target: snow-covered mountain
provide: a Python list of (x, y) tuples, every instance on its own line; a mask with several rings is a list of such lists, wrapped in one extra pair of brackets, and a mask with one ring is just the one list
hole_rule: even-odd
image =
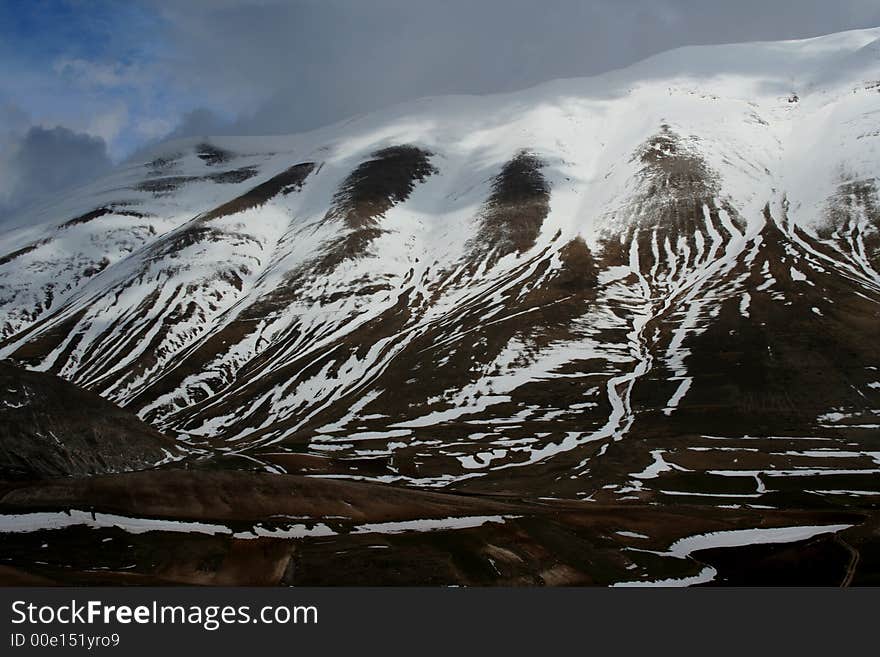
[(125, 407), (197, 454), (221, 454), (243, 466), (473, 491), (604, 501), (712, 498), (769, 505), (805, 496), (876, 495), (880, 451), (880, 28), (799, 41), (681, 48), (599, 77), (558, 81), (506, 95), (426, 98), (305, 134), (259, 138), (205, 138), (164, 144), (149, 157), (29, 212), (27, 228), (0, 235), (0, 358), (58, 375)]

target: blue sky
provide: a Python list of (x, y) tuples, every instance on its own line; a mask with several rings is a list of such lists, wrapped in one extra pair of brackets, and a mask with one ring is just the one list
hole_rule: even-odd
[(4, 0), (0, 5), (0, 60), (5, 64), (0, 70), (0, 103), (23, 112), (33, 124), (49, 126), (60, 125), (103, 138), (113, 156), (120, 157), (145, 140), (169, 132), (183, 109), (192, 102), (180, 88), (172, 91), (163, 83), (162, 52), (168, 50), (166, 21), (155, 9), (136, 2), (38, 0)]
[(848, 29), (880, 26), (880, 3), (873, 0), (541, 0), (407, 0), (0, 0), (0, 227), (30, 202), (98, 174), (147, 145), (169, 137), (223, 133), (264, 134), (301, 131), (415, 97), (453, 93), (489, 93), (525, 87), (553, 78), (591, 75), (626, 65), (657, 52), (682, 45), (806, 37)]

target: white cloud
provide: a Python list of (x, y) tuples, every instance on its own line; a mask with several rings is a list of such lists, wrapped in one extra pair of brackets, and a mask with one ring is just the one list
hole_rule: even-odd
[(54, 62), (53, 69), (56, 74), (66, 77), (88, 87), (115, 87), (139, 84), (144, 81), (140, 71), (137, 66), (127, 65), (117, 62), (100, 62), (74, 58), (61, 57)]
[(154, 117), (139, 120), (134, 123), (133, 128), (138, 135), (143, 139), (149, 141), (155, 140), (164, 137), (170, 133), (174, 127), (174, 122), (166, 118)]
[(91, 118), (85, 131), (89, 134), (101, 138), (109, 144), (113, 143), (127, 125), (129, 120), (129, 113), (127, 105), (121, 102), (116, 104), (105, 112), (103, 112)]

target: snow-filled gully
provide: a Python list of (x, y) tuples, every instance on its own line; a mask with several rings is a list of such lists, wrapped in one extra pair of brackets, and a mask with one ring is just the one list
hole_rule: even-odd
[[(667, 551), (655, 551), (632, 548), (625, 548), (632, 551), (650, 553), (658, 556), (684, 560), (689, 559), (701, 563), (693, 557), (694, 552), (720, 548), (731, 548), (761, 544), (783, 544), (804, 541), (821, 535), (838, 533), (854, 526), (847, 524), (800, 526), (745, 529), (713, 532), (686, 537), (675, 541)], [(671, 578), (659, 580), (637, 580), (620, 582), (612, 586), (618, 587), (684, 587), (713, 582), (719, 573), (711, 566), (704, 565), (697, 575), (680, 578)]]

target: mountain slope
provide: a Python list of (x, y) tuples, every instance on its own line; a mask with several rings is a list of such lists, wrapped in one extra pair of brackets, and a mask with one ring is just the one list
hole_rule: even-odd
[(803, 41), (678, 49), (598, 78), (558, 81), (506, 96), (425, 99), (307, 134), (275, 138), (221, 138), (178, 142), (33, 215), (33, 227), (3, 236), (0, 263), (0, 356), (62, 377), (125, 407), (184, 445), (263, 468), (485, 492), (612, 501), (711, 500), (779, 505), (877, 494), (880, 463), (880, 201), (877, 190), (880, 167), (880, 30), (863, 30)]

